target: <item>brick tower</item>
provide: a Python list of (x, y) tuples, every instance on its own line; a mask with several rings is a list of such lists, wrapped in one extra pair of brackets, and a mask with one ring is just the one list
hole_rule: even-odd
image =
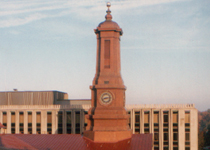
[(116, 142), (122, 140), (131, 138), (132, 134), (128, 126), (128, 116), (125, 109), (125, 91), (126, 89), (121, 76), (120, 69), (121, 71), (120, 62), (120, 37), (123, 33), (122, 30), (117, 23), (112, 21), (111, 12), (109, 8), (111, 3), (107, 3), (108, 10), (106, 16), (105, 15), (106, 20), (98, 25), (97, 29), (94, 30), (97, 37), (97, 51), (96, 68), (96, 72), (95, 76), (93, 80), (92, 86), (90, 86), (91, 92), (91, 108), (86, 116), (88, 120), (88, 125), (84, 133), (84, 137), (88, 138), (95, 142)]

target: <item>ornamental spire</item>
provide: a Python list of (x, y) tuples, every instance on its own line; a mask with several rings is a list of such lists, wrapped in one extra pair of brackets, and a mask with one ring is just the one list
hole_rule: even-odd
[(111, 21), (112, 19), (111, 11), (110, 11), (109, 7), (111, 7), (111, 3), (109, 2), (107, 2), (108, 11), (107, 9), (106, 13), (107, 13), (105, 17), (107, 21)]

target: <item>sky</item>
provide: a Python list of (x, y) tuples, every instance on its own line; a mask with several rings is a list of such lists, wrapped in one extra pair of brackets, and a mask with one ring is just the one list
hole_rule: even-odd
[[(196, 108), (200, 111), (207, 110), (210, 106), (210, 0), (111, 0), (111, 8), (113, 20), (123, 29), (123, 35), (121, 38), (121, 72), (124, 83), (127, 87), (126, 94), (126, 104), (189, 104), (194, 103)], [(11, 91), (15, 88), (21, 91), (28, 91), (53, 90), (62, 91), (68, 93), (69, 99), (90, 99), (91, 93), (89, 87), (92, 83), (95, 74), (96, 58), (96, 37), (94, 30), (100, 22), (104, 22), (107, 8), (105, 0), (79, 0), (75, 1), (69, 0), (5, 0), (0, 0), (0, 91)]]

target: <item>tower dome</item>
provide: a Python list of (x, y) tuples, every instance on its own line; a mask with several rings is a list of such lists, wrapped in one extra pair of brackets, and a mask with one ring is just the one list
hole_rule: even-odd
[(116, 22), (112, 21), (112, 17), (111, 12), (109, 8), (111, 5), (108, 1), (107, 5), (108, 9), (106, 12), (107, 13), (105, 17), (106, 20), (102, 22), (98, 25), (97, 29), (95, 29), (96, 34), (97, 32), (97, 31), (112, 30), (119, 32), (120, 32), (120, 36), (121, 35), (123, 34), (122, 30)]

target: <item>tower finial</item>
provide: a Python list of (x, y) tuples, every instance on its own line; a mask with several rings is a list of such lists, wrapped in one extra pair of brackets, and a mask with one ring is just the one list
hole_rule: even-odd
[(106, 20), (110, 20), (108, 21), (112, 20), (112, 17), (111, 12), (109, 8), (111, 7), (111, 3), (109, 2), (107, 2), (108, 11), (107, 9), (106, 13), (107, 11), (107, 15), (105, 16)]

